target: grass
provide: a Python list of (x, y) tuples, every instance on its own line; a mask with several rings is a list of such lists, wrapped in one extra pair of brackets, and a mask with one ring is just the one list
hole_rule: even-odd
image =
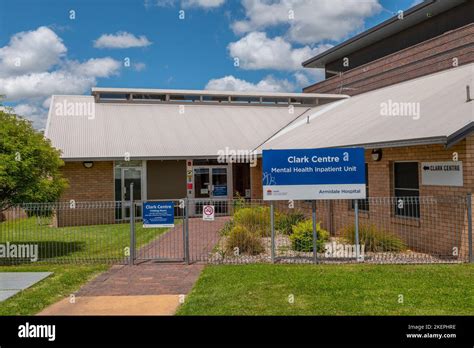
[(40, 265), (0, 266), (0, 272), (54, 272), (51, 276), (22, 291), (14, 296), (0, 303), (0, 315), (33, 315), (39, 312), (48, 306), (72, 294), (84, 283), (93, 278), (97, 274), (106, 270), (109, 266), (101, 264), (93, 265)]
[[(125, 257), (125, 248), (129, 246), (130, 240), (130, 227), (128, 223), (120, 224), (63, 227), (59, 228), (49, 227), (50, 219), (31, 217), (26, 219), (21, 219), (0, 223), (0, 242), (39, 244), (40, 259), (73, 260), (117, 260)], [(169, 229), (163, 228), (143, 228), (139, 221), (135, 224), (137, 247), (143, 246)], [(177, 224), (181, 222), (176, 220)]]
[[(474, 315), (474, 265), (467, 264), (449, 265), (273, 265), (258, 264), (254, 265), (229, 265), (207, 266), (184, 304), (178, 310), (177, 315)], [(294, 296), (294, 303), (290, 303), (291, 296)], [(401, 296), (404, 303), (400, 303)]]

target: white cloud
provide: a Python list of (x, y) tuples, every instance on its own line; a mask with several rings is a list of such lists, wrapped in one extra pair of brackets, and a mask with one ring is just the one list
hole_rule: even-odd
[[(50, 28), (40, 27), (38, 29), (13, 35), (8, 45), (0, 48), (0, 95), (5, 95), (5, 102), (16, 103), (15, 112), (33, 120), (35, 127), (44, 127), (49, 101), (52, 94), (82, 94), (88, 92), (92, 86), (97, 85), (97, 78), (106, 78), (118, 74), (122, 63), (109, 57), (99, 58), (92, 58), (83, 62), (72, 60), (68, 60), (65, 54), (67, 50), (62, 41)], [(13, 69), (9, 62), (16, 56), (21, 56), (21, 65)]]
[(225, 1), (226, 0), (183, 0), (183, 7), (195, 7), (212, 8), (221, 6)]
[(288, 25), (286, 36), (290, 41), (306, 44), (329, 40), (337, 41), (343, 39), (352, 32), (363, 27), (365, 18), (372, 16), (381, 11), (382, 7), (377, 0), (276, 0), (272, 1), (264, 0), (243, 0), (246, 18), (233, 23), (232, 27), (235, 33), (242, 34), (253, 31), (261, 30), (279, 25)]
[(75, 61), (67, 62), (63, 68), (55, 71), (26, 74), (4, 78), (0, 78), (0, 94), (6, 95), (6, 100), (11, 101), (20, 100), (29, 98), (48, 97), (54, 94), (82, 94), (86, 92), (97, 83), (97, 78), (102, 77), (109, 77), (119, 72), (120, 62), (116, 61), (111, 58), (99, 58), (97, 59), (91, 59), (83, 63), (79, 63)]
[(143, 35), (138, 37), (130, 33), (122, 31), (120, 31), (114, 34), (105, 34), (101, 35), (98, 39), (94, 41), (94, 47), (99, 48), (105, 48), (120, 49), (136, 47), (145, 47), (151, 45), (151, 42)]
[(232, 58), (239, 58), (240, 68), (247, 69), (270, 69), (291, 71), (302, 69), (301, 63), (305, 60), (332, 47), (332, 45), (324, 44), (314, 48), (307, 46), (299, 48), (295, 48), (282, 37), (268, 38), (265, 32), (253, 32), (248, 34), (236, 42), (230, 43), (227, 47)]
[(47, 70), (59, 63), (61, 59), (65, 54), (67, 50), (61, 39), (49, 28), (42, 26), (35, 30), (31, 31), (20, 32), (12, 36), (8, 45), (0, 48), (0, 77), (19, 75), (27, 73), (34, 73)]
[(134, 63), (133, 66), (134, 70), (138, 72), (142, 71), (146, 69), (146, 64), (142, 62), (136, 62), (138, 63)]
[(226, 0), (180, 0), (182, 1), (176, 0), (145, 0), (145, 7), (148, 8), (152, 6), (165, 7), (169, 7), (174, 6), (179, 3), (181, 7), (186, 8), (194, 7), (198, 7), (206, 9), (210, 9), (219, 7), (224, 4)]
[(13, 109), (15, 114), (19, 115), (32, 121), (35, 128), (40, 129), (44, 128), (45, 124), (44, 118), (44, 114), (47, 113), (47, 110), (38, 105), (32, 104), (17, 104)]
[(208, 82), (205, 88), (207, 90), (233, 91), (246, 92), (250, 91), (273, 92), (286, 92), (293, 91), (295, 87), (291, 82), (285, 79), (276, 79), (270, 75), (266, 77), (257, 83), (252, 83), (235, 77), (231, 75), (217, 79), (213, 79)]

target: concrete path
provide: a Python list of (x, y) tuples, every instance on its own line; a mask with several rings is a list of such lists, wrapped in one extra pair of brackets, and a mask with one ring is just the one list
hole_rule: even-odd
[(44, 279), (52, 274), (52, 272), (0, 272), (0, 302), (5, 300), (13, 296), (19, 292), (31, 286)]
[[(153, 259), (184, 259), (183, 230), (182, 224), (177, 226), (142, 248), (138, 252), (138, 264), (133, 266), (118, 265), (114, 266), (85, 285), (74, 295), (73, 300), (67, 298), (45, 309), (38, 315), (172, 315), (188, 294), (204, 268), (204, 264), (193, 263), (189, 265), (182, 263), (156, 263)], [(205, 261), (219, 239), (219, 232), (229, 217), (219, 217), (214, 221), (208, 222), (198, 218), (189, 219), (189, 248), (191, 261)]]
[(186, 265), (182, 264), (159, 264), (149, 262), (133, 266), (114, 266), (85, 285), (74, 295), (74, 300), (66, 298), (43, 310), (39, 315), (173, 315), (192, 288), (204, 267), (203, 264)]

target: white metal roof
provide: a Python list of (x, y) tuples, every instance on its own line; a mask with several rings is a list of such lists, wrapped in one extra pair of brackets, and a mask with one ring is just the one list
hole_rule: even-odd
[[(474, 97), (474, 64), (468, 64), (355, 96), (351, 98), (314, 108), (263, 144), (259, 149), (310, 148), (361, 146), (369, 147), (401, 146), (418, 144), (441, 143), (448, 146), (462, 137), (461, 132), (467, 132), (472, 128), (474, 120), (474, 101), (467, 102), (466, 86), (470, 84), (471, 96)], [(420, 103), (420, 117), (412, 116), (385, 116), (381, 114), (383, 104), (391, 103)], [(309, 124), (306, 120), (309, 115)]]
[[(362, 94), (348, 99), (335, 100), (331, 103), (313, 107), (294, 106), (293, 114), (287, 106), (251, 105), (232, 105), (224, 103), (218, 105), (188, 104), (184, 105), (184, 113), (180, 113), (181, 105), (164, 103), (112, 102), (97, 103), (93, 96), (53, 96), (45, 134), (62, 153), (65, 160), (97, 159), (120, 159), (129, 154), (131, 158), (211, 158), (217, 156), (217, 151), (227, 148), (237, 150), (292, 148), (313, 148), (354, 146), (377, 147), (438, 143), (448, 145), (462, 138), (474, 123), (474, 101), (466, 102), (466, 86), (470, 84), (471, 94), (474, 98), (474, 64), (469, 64)], [(381, 104), (390, 103), (419, 103), (421, 116), (385, 116), (381, 115)], [(94, 118), (83, 115), (61, 116), (57, 106), (81, 104), (83, 103), (94, 105)]]
[[(96, 103), (93, 96), (53, 96), (45, 134), (56, 148), (61, 149), (64, 160), (83, 159), (123, 159), (128, 153), (131, 158), (164, 158), (215, 157), (219, 149), (251, 150), (300, 115), (310, 108), (295, 106), (292, 113), (288, 107), (281, 106), (219, 105), (184, 105), (184, 113), (180, 113), (180, 105), (170, 104), (108, 103)], [(95, 106), (95, 114), (93, 118), (86, 115), (61, 115), (60, 107), (64, 105), (80, 105), (84, 103)]]

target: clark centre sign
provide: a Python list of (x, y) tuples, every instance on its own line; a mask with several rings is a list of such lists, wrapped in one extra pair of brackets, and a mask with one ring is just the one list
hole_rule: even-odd
[(312, 200), (335, 199), (366, 199), (365, 170), (364, 148), (330, 148), (328, 149), (305, 149), (283, 150), (263, 150), (263, 194), (264, 200)]

